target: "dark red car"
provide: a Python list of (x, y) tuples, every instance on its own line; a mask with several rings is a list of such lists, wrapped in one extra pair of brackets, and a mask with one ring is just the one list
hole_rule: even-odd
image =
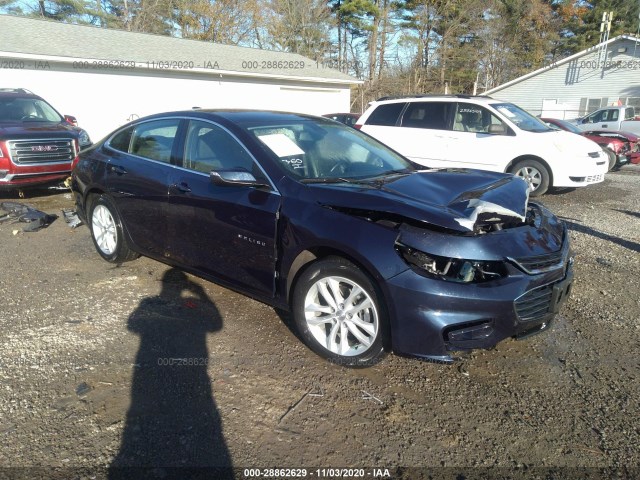
[(541, 120), (551, 126), (584, 136), (599, 144), (609, 157), (609, 170), (615, 170), (628, 163), (640, 163), (640, 137), (630, 132), (617, 132), (597, 130), (595, 131), (583, 131), (568, 121), (564, 120), (549, 118), (541, 118)]
[(360, 116), (359, 114), (351, 113), (332, 113), (330, 114), (326, 114), (322, 115), (322, 116), (342, 123), (349, 126), (353, 127), (356, 123)]

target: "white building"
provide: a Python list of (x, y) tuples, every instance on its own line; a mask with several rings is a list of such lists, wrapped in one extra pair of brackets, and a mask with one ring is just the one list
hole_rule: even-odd
[(58, 22), (5, 15), (0, 15), (0, 88), (25, 88), (44, 98), (63, 114), (74, 115), (95, 141), (127, 121), (153, 113), (194, 108), (239, 108), (268, 109), (315, 114), (350, 111), (350, 87), (361, 82), (349, 76), (299, 55), (94, 27), (65, 24)]
[(633, 36), (621, 35), (550, 65), (489, 90), (485, 93), (498, 99), (515, 103), (535, 115), (562, 119), (583, 116), (607, 105), (632, 105), (640, 112), (640, 39)]

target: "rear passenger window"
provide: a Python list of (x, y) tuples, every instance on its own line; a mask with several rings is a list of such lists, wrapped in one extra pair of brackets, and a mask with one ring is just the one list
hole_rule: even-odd
[(114, 149), (124, 152), (129, 152), (130, 142), (134, 127), (130, 127), (113, 136), (109, 142), (109, 146)]
[(448, 128), (450, 114), (449, 113), (455, 104), (452, 102), (411, 102), (403, 115), (402, 126), (407, 127), (444, 130)]
[(146, 158), (170, 164), (171, 154), (180, 121), (179, 119), (152, 121), (137, 125), (134, 129), (131, 142), (130, 153)]
[(458, 102), (453, 125), (453, 130), (456, 131), (478, 133), (489, 133), (489, 129), (491, 125), (503, 125), (507, 131), (507, 126), (498, 118), (488, 110), (478, 105)]
[(406, 103), (402, 103), (381, 104), (370, 115), (366, 122), (367, 125), (394, 126), (396, 125), (398, 118)]

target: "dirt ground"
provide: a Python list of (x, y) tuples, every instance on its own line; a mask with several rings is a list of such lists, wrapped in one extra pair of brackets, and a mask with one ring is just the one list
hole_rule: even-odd
[[(20, 224), (0, 224), (0, 478), (222, 478), (227, 474), (240, 478), (590, 478), (640, 478), (640, 166), (630, 166), (609, 175), (603, 184), (544, 196), (541, 201), (569, 223), (576, 258), (574, 291), (551, 330), (523, 341), (508, 340), (487, 351), (476, 351), (453, 365), (439, 365), (391, 355), (375, 367), (355, 371), (326, 363), (301, 344), (287, 325), (287, 319), (271, 308), (216, 285), (144, 258), (117, 267), (103, 261), (94, 250), (86, 225), (73, 230), (60, 218), (40, 232), (24, 233)], [(0, 199), (23, 202), (52, 214), (73, 206), (70, 195), (61, 190), (30, 192), (24, 200), (0, 193)], [(232, 466), (236, 470), (190, 469), (191, 467)], [(308, 469), (303, 471), (252, 471), (263, 468)]]

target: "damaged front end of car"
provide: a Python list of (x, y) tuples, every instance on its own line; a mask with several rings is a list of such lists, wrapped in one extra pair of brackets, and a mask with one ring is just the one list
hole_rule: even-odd
[[(365, 202), (351, 201), (350, 206), (333, 204), (330, 208), (383, 226), (396, 232), (393, 249), (406, 268), (386, 279), (385, 285), (389, 298), (392, 346), (394, 352), (426, 359), (447, 362), (452, 361), (458, 351), (492, 347), (505, 338), (512, 337), (521, 338), (548, 329), (554, 317), (569, 295), (573, 278), (569, 239), (565, 225), (543, 206), (529, 201), (527, 184), (520, 179), (506, 176), (454, 195), (444, 189), (438, 200), (443, 202), (434, 209), (433, 192), (429, 201), (415, 195), (403, 202), (393, 202), (384, 206), (375, 200), (367, 202), (379, 208), (366, 210)], [(397, 196), (410, 192), (400, 184), (386, 186), (387, 193)], [(382, 193), (368, 193), (378, 199)]]
[(530, 204), (524, 221), (518, 223), (512, 222), (475, 225), (474, 230), (482, 232), (471, 235), (446, 235), (440, 232), (409, 225), (402, 225), (395, 248), (398, 254), (409, 266), (410, 270), (388, 280), (396, 304), (402, 305), (402, 312), (396, 312), (403, 317), (394, 333), (394, 342), (400, 350), (409, 354), (448, 361), (454, 351), (490, 347), (507, 337), (524, 337), (547, 329), (561, 306), (569, 295), (573, 276), (568, 234), (565, 227), (549, 212), (539, 205)]

